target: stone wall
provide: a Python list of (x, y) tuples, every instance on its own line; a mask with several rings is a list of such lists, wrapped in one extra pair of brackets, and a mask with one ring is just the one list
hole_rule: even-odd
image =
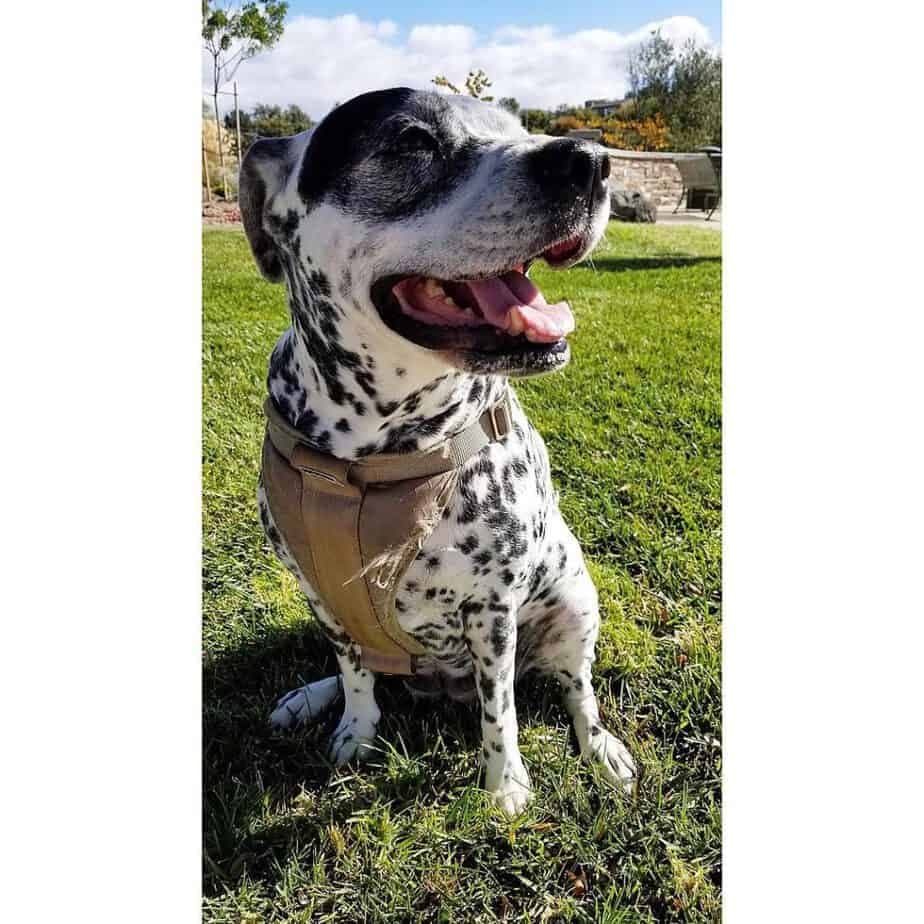
[(611, 163), (610, 184), (614, 186), (644, 193), (651, 198), (657, 208), (674, 208), (683, 188), (680, 174), (674, 162), (675, 154), (667, 152), (639, 152), (608, 149)]

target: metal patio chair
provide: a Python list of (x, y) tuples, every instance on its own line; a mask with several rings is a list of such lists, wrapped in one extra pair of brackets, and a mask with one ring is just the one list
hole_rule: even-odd
[(673, 211), (676, 214), (685, 198), (692, 192), (703, 192), (709, 195), (714, 195), (715, 201), (705, 220), (710, 219), (721, 201), (721, 153), (714, 158), (706, 153), (698, 153), (676, 157), (674, 161), (681, 175), (683, 186), (680, 197)]

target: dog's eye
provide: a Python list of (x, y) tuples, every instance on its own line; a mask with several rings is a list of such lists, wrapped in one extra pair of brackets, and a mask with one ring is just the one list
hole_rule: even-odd
[(399, 135), (385, 148), (385, 153), (394, 156), (401, 156), (422, 153), (439, 153), (439, 147), (435, 138), (425, 129), (415, 126), (409, 126), (401, 131)]

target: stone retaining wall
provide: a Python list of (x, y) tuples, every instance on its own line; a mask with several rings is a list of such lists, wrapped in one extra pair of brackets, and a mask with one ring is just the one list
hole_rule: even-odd
[(613, 185), (633, 191), (640, 191), (649, 196), (658, 208), (674, 208), (682, 191), (682, 181), (674, 160), (675, 154), (667, 152), (640, 152), (609, 149), (611, 168), (609, 182)]

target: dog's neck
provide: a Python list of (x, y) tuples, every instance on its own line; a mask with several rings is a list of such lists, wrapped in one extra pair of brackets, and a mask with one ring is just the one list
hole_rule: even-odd
[(318, 450), (345, 459), (355, 459), (379, 452), (397, 453), (424, 450), (464, 430), (481, 416), (485, 409), (500, 400), (507, 387), (507, 378), (458, 372), (409, 344), (403, 352), (394, 353), (373, 338), (374, 327), (365, 335), (347, 306), (334, 298), (326, 275), (290, 265), (286, 274), (292, 325), (279, 339), (271, 357), (268, 379), (269, 393), (285, 418), (305, 435), (306, 442)]

